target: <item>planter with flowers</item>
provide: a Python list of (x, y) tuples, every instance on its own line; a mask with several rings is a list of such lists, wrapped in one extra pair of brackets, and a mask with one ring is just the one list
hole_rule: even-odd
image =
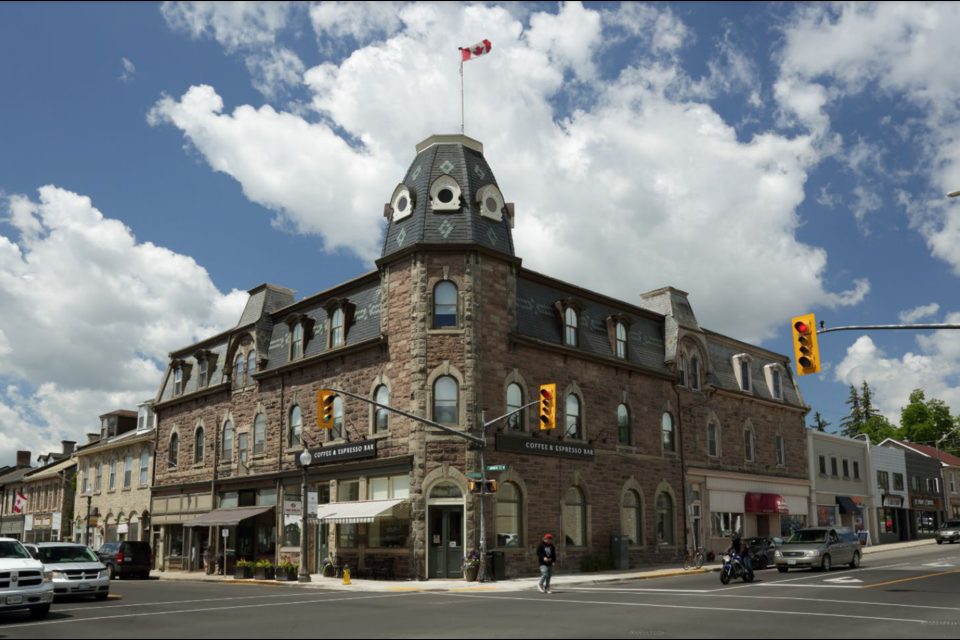
[(277, 565), (276, 570), (276, 581), (288, 581), (290, 582), (298, 580), (298, 565), (293, 564), (288, 558), (284, 558), (283, 562)]
[(463, 564), (462, 566), (465, 580), (468, 582), (475, 582), (477, 579), (481, 558), (481, 553), (479, 550), (475, 550), (463, 557)]
[(253, 579), (254, 562), (244, 559), (237, 561), (235, 566), (234, 579), (239, 579), (248, 580)]
[(268, 558), (263, 558), (256, 563), (254, 577), (257, 580), (274, 580), (275, 576), (275, 566)]

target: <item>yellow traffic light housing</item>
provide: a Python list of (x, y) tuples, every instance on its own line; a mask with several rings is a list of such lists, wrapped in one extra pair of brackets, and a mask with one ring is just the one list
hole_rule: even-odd
[(556, 428), (556, 384), (548, 384), (540, 386), (540, 430), (551, 430)]
[(792, 325), (792, 331), (798, 375), (819, 373), (821, 369), (817, 344), (815, 317), (813, 313), (803, 316), (793, 318)]
[(332, 429), (334, 425), (334, 402), (337, 396), (335, 392), (323, 389), (318, 391), (318, 410), (317, 414), (318, 420), (318, 427)]

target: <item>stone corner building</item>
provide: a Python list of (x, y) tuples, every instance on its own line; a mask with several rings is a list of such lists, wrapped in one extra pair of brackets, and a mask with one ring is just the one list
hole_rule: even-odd
[(561, 570), (578, 571), (585, 557), (610, 554), (612, 534), (628, 536), (630, 565), (677, 561), (691, 541), (718, 550), (723, 541), (709, 540), (739, 519), (748, 535), (778, 532), (806, 514), (809, 495), (803, 403), (786, 358), (700, 328), (685, 293), (670, 287), (644, 295), (633, 305), (527, 270), (513, 248), (514, 205), (506, 202), (478, 141), (455, 135), (433, 137), (418, 145), (416, 156), (384, 208), (387, 226), (378, 270), (297, 302), (291, 290), (267, 284), (254, 288), (236, 328), (174, 352), (157, 398), (157, 452), (177, 465), (157, 464), (153, 506), (164, 566), (200, 571), (205, 553), (226, 563), (228, 573), (238, 558), (299, 559), (302, 473), (297, 461), (304, 445), (316, 452), (308, 476), (321, 508), (308, 533), (310, 571), (331, 555), (358, 568), (391, 566), (397, 576), (417, 579), (460, 576), (464, 552), (479, 545), (479, 498), (469, 493), (467, 473), (479, 471), (479, 450), (458, 438), (348, 398), (336, 400), (332, 429), (317, 429), (317, 390), (339, 387), (479, 436), (483, 411), (490, 419), (537, 399), (540, 384), (557, 383), (557, 430), (541, 434), (535, 406), (492, 430), (488, 464), (505, 466), (488, 504), (488, 547), (504, 553), (508, 576), (536, 571), (533, 549), (543, 533), (551, 532), (561, 544)]

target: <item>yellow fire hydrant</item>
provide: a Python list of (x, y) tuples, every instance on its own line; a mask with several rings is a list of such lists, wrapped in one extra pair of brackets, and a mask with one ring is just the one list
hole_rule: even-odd
[(351, 570), (349, 566), (345, 566), (343, 570), (343, 585), (351, 585), (350, 576), (350, 572)]

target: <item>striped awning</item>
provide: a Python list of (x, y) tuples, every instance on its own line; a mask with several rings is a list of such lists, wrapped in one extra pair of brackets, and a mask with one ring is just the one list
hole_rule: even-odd
[[(218, 509), (202, 515), (184, 524), (185, 527), (226, 527), (237, 526), (240, 522), (249, 518), (255, 517), (273, 509), (273, 507), (250, 507), (248, 508), (236, 508)], [(156, 524), (156, 518), (153, 523)]]
[(379, 518), (407, 520), (410, 518), (410, 506), (408, 501), (403, 499), (396, 499), (392, 500), (384, 500), (345, 502), (322, 505), (318, 508), (317, 520), (331, 524), (349, 524), (372, 523)]

